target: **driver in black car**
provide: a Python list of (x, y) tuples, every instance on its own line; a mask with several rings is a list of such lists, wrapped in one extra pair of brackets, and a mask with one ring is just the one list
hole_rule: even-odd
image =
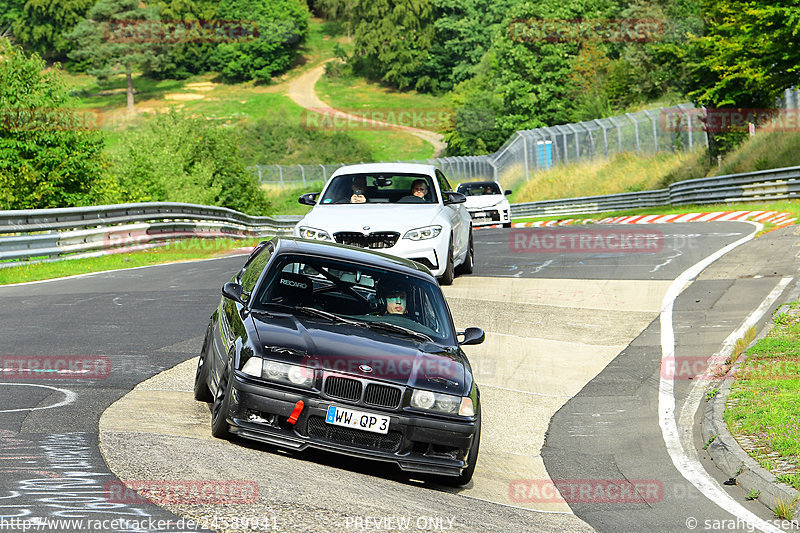
[(407, 292), (404, 287), (397, 285), (391, 285), (387, 286), (381, 286), (379, 289), (379, 297), (385, 305), (385, 310), (380, 310), (381, 314), (392, 314), (408, 316), (407, 299)]

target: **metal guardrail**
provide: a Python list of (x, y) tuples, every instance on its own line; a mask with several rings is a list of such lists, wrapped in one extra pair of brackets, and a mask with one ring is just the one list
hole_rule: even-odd
[[(141, 203), (72, 208), (8, 211), (0, 211), (0, 262), (0, 266), (11, 266), (30, 259), (54, 260), (145, 248), (186, 237), (262, 237), (290, 234), (301, 216), (254, 217), (226, 208), (177, 203)], [(659, 190), (512, 204), (512, 218), (564, 216), (673, 205), (725, 203), (800, 198), (800, 167), (786, 168), (681, 181)]]
[(671, 205), (729, 203), (800, 198), (800, 166), (688, 180), (675, 183), (664, 189), (608, 195), (512, 204), (511, 209), (512, 218), (535, 217), (565, 216)]
[[(32, 258), (51, 260), (66, 257), (73, 258), (146, 248), (187, 237), (242, 237), (255, 238), (290, 234), (300, 216), (254, 217), (226, 208), (178, 203), (159, 202), (71, 208), (8, 211), (0, 211), (0, 260), (28, 260)], [(18, 262), (4, 262), (0, 266), (13, 266)]]

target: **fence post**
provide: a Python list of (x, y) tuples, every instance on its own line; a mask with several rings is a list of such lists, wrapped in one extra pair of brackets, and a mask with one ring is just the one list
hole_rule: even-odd
[(656, 120), (654, 119), (653, 118), (648, 110), (643, 110), (643, 111), (648, 118), (652, 122), (654, 139), (654, 146), (655, 152), (653, 153), (658, 153), (658, 137), (656, 124)]
[(280, 181), (281, 187), (283, 187), (283, 178), (282, 169), (281, 165), (275, 165), (277, 166), (279, 171)]
[(607, 160), (608, 156), (608, 146), (607, 131), (603, 124), (599, 119), (595, 119), (594, 121), (601, 129), (603, 134), (604, 146), (604, 156)]
[(527, 136), (522, 133), (523, 132), (518, 132), (518, 135), (522, 138), (523, 144), (524, 161), (524, 165), (525, 177), (526, 181), (529, 181), (530, 177), (529, 169), (528, 152)]
[(306, 169), (303, 168), (303, 165), (298, 165), (296, 166), (300, 167), (300, 175), (303, 179), (303, 187), (307, 186), (306, 185)]
[(626, 113), (626, 115), (633, 124), (634, 123), (637, 154), (640, 154), (641, 150), (640, 149), (640, 143), (638, 123), (633, 117), (630, 113)]
[(325, 182), (327, 181), (326, 170), (324, 164), (320, 164), (319, 166), (321, 166), (323, 175), (323, 181)]
[[(678, 104), (678, 109), (686, 114), (687, 123), (688, 141), (689, 151), (692, 151), (693, 147), (693, 137), (692, 118), (692, 113), (683, 108), (682, 104)], [(705, 109), (705, 107), (702, 108)]]
[(261, 183), (263, 183), (262, 174), (262, 166), (260, 165), (257, 166), (258, 171), (259, 181)]
[(575, 139), (576, 151), (576, 162), (580, 162), (581, 158), (580, 153), (579, 139), (577, 129), (571, 124), (567, 124), (567, 126), (573, 133)]

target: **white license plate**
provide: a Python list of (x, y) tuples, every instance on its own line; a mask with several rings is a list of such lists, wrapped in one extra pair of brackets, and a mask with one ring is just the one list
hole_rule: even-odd
[(383, 434), (387, 434), (389, 429), (390, 417), (334, 406), (329, 406), (327, 411), (326, 422), (330, 424)]
[(488, 217), (488, 213), (484, 212), (476, 212), (472, 215), (476, 218)]

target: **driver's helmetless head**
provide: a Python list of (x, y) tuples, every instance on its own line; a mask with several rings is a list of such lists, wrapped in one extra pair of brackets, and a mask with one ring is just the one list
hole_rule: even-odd
[(403, 314), (406, 310), (406, 292), (401, 290), (394, 290), (387, 293), (386, 300), (387, 312), (391, 314)]
[(353, 179), (351, 187), (353, 191), (360, 190), (362, 194), (365, 190), (367, 185), (366, 184), (366, 177), (362, 176), (357, 176)]
[(422, 198), (427, 194), (428, 190), (427, 183), (421, 179), (417, 179), (412, 184), (411, 191), (412, 195)]

